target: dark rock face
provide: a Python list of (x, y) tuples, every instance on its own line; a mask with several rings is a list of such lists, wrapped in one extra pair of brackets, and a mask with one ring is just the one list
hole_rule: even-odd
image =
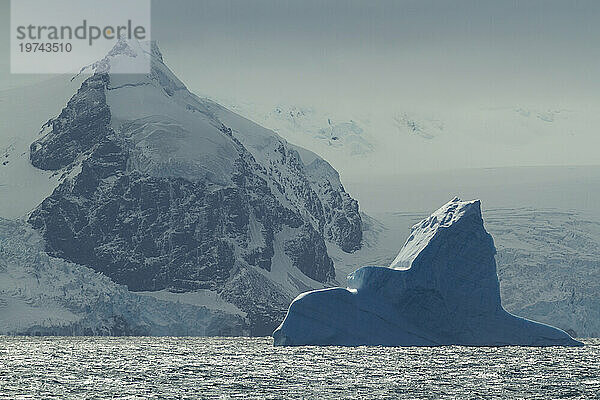
[(335, 190), (327, 182), (321, 185), (326, 187), (321, 191), (325, 210), (325, 218), (328, 222), (325, 228), (325, 233), (327, 238), (337, 244), (346, 252), (351, 252), (360, 249), (362, 238), (362, 223), (358, 209), (358, 205), (357, 201), (351, 198), (346, 192), (342, 192)]
[(362, 240), (362, 223), (359, 211), (358, 202), (352, 198), (345, 191), (343, 187), (339, 182), (339, 177), (336, 171), (324, 160), (317, 159), (306, 168), (311, 187), (317, 193), (321, 203), (325, 222), (324, 229), (325, 238), (339, 245), (344, 252), (351, 252), (360, 249)]
[[(362, 233), (357, 203), (344, 192), (325, 184), (315, 192), (315, 183), (309, 183), (299, 156), (290, 157), (295, 151), (282, 148), (282, 156), (295, 172), (293, 190), (286, 186), (291, 177), (277, 177), (275, 173), (281, 167), (260, 165), (248, 150), (231, 135), (231, 130), (222, 124), (221, 133), (230, 139), (238, 153), (230, 185), (218, 185), (204, 180), (154, 176), (131, 167), (133, 144), (110, 127), (111, 113), (106, 101), (106, 91), (110, 81), (109, 74), (97, 73), (86, 80), (58, 117), (47, 124), (52, 131), (31, 145), (31, 163), (39, 169), (60, 171), (68, 177), (30, 214), (29, 223), (43, 235), (50, 255), (93, 268), (133, 291), (170, 289), (176, 291), (207, 289), (215, 291), (247, 313), (253, 334), (269, 334), (283, 318), (291, 296), (258, 271), (271, 271), (277, 235), (285, 229), (283, 249), (293, 266), (312, 279), (325, 284), (335, 276), (333, 264), (327, 253), (324, 238), (337, 242), (344, 250), (351, 251), (359, 247)], [(296, 206), (284, 205), (273, 190), (288, 193), (291, 189), (302, 204)]]
[(110, 111), (107, 105), (104, 91), (108, 80), (108, 75), (98, 74), (86, 80), (76, 94), (71, 99), (58, 117), (48, 122), (48, 124), (56, 134), (47, 136), (33, 143), (30, 148), (30, 160), (35, 167), (45, 170), (55, 170), (65, 167), (74, 162), (76, 158), (87, 151), (93, 146), (103, 141), (110, 133), (108, 126), (110, 122)]

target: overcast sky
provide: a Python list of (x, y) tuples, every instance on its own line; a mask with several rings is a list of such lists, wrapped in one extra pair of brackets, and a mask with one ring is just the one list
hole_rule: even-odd
[[(505, 166), (572, 165), (597, 165), (600, 142), (597, 127), (600, 123), (600, 45), (600, 0), (563, 1), (549, 0), (510, 1), (506, 0), (436, 1), (426, 0), (352, 1), (214, 0), (157, 0), (152, 3), (152, 38), (157, 40), (168, 65), (194, 93), (215, 98), (249, 103), (309, 105), (331, 111), (336, 108), (347, 108), (351, 119), (358, 113), (384, 109), (396, 112), (422, 107), (447, 124), (442, 135), (431, 141), (397, 135), (396, 130), (374, 129), (382, 144), (377, 155), (360, 160), (313, 149), (323, 155), (341, 172), (346, 182), (357, 181), (353, 192), (362, 200), (376, 191), (368, 189), (361, 198), (362, 183), (387, 174), (395, 179), (402, 172)], [(28, 84), (48, 76), (9, 75), (9, 1), (0, 0), (0, 24), (3, 30), (0, 41), (0, 89)], [(535, 110), (568, 110), (550, 125), (546, 116), (522, 119), (518, 114), (521, 106)], [(485, 107), (505, 107), (511, 112), (487, 113)], [(555, 170), (545, 170), (546, 178), (554, 183)]]
[[(181, 0), (177, 1), (152, 1), (152, 37), (158, 40), (169, 65), (192, 89), (201, 93), (244, 98), (328, 100), (387, 102), (402, 99), (443, 103), (459, 101), (528, 101), (585, 102), (597, 100), (600, 84), (597, 74), (600, 66), (600, 23), (600, 1), (481, 1), (430, 1), (426, 0), (354, 1), (262, 1), (213, 1)], [(3, 35), (0, 49), (5, 56), (0, 59), (0, 88), (17, 84), (37, 77), (9, 76), (8, 41), (8, 0), (1, 0)]]
[(336, 98), (349, 100), (365, 97), (372, 101), (406, 99), (446, 102), (459, 100), (476, 102), (496, 100), (577, 102), (597, 99), (600, 87), (597, 75), (600, 65), (600, 23), (600, 2), (596, 1), (404, 1), (239, 1), (154, 1), (152, 36), (158, 40), (172, 66), (193, 89), (233, 96), (259, 95), (286, 98)]

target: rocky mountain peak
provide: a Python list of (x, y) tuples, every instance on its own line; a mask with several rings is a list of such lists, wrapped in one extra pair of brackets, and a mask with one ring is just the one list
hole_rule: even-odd
[[(335, 243), (346, 251), (356, 250), (361, 246), (362, 230), (357, 202), (346, 193), (335, 170), (313, 153), (292, 145), (274, 133), (239, 116), (211, 101), (194, 96), (163, 62), (161, 53), (154, 44), (119, 42), (104, 59), (91, 66), (95, 74), (86, 79), (57, 117), (49, 121), (42, 137), (30, 145), (30, 160), (35, 167), (56, 172), (63, 177), (59, 186), (30, 214), (29, 223), (43, 235), (49, 254), (95, 269), (133, 290), (213, 290), (248, 313), (254, 333), (264, 333), (274, 327), (283, 314), (287, 301), (306, 288), (324, 286), (335, 277), (333, 263), (328, 255), (325, 240)], [(113, 67), (145, 60), (152, 62), (149, 74), (113, 74)]]

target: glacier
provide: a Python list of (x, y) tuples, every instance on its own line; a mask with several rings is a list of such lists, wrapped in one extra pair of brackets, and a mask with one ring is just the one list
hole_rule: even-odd
[[(262, 99), (252, 95), (233, 98), (221, 97), (218, 91), (204, 94), (239, 114), (275, 131), (289, 141), (316, 152), (330, 162), (347, 180), (369, 182), (373, 177), (369, 172), (374, 166), (387, 173), (388, 184), (394, 184), (393, 177), (399, 174), (420, 174), (424, 172), (438, 172), (476, 168), (552, 165), (564, 165), (564, 155), (577, 155), (569, 165), (597, 165), (596, 157), (587, 147), (593, 147), (594, 139), (592, 127), (599, 123), (597, 107), (575, 103), (561, 104), (541, 102), (534, 104), (505, 103), (487, 104), (448, 104), (438, 105), (427, 102), (423, 104), (399, 96), (391, 103), (366, 102), (360, 96), (340, 102), (316, 98), (308, 100), (297, 97)], [(436, 159), (437, 163), (432, 163), (430, 157)]]
[(495, 259), (496, 249), (491, 235), (485, 230), (479, 201), (465, 201), (455, 198), (414, 226), (402, 249), (389, 267), (365, 266), (348, 275), (348, 288), (334, 288), (311, 291), (300, 295), (291, 304), (285, 319), (273, 333), (274, 345), (343, 345), (426, 346), (449, 345), (491, 346), (517, 345), (530, 346), (547, 346), (551, 345), (572, 346), (582, 345), (562, 330), (512, 315), (502, 307)]
[(162, 292), (144, 293), (135, 293), (128, 291), (126, 286), (116, 284), (107, 277), (89, 268), (71, 263), (48, 255), (44, 250), (44, 241), (38, 233), (22, 221), (14, 221), (0, 218), (0, 335), (108, 335), (113, 336), (132, 335), (155, 336), (237, 336), (251, 334), (247, 314), (230, 304), (224, 304), (207, 292), (169, 293)]

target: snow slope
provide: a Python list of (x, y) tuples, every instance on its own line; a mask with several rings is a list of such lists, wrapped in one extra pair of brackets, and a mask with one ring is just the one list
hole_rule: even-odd
[(218, 102), (241, 115), (273, 130), (289, 141), (311, 150), (328, 159), (337, 160), (342, 157), (346, 158), (367, 157), (374, 151), (376, 141), (371, 132), (367, 131), (370, 123), (356, 114), (353, 119), (343, 114), (330, 112), (315, 107), (307, 106), (279, 104), (275, 105), (267, 105), (240, 101), (240, 99), (223, 99), (215, 96)]
[(64, 76), (60, 75), (34, 85), (0, 91), (0, 216), (7, 218), (15, 218), (23, 216), (47, 197), (58, 184), (58, 176), (50, 171), (42, 171), (33, 167), (29, 161), (29, 144), (40, 136), (40, 127), (60, 111), (64, 103), (68, 100), (81, 84), (83, 77), (71, 81), (71, 76)]
[(428, 103), (423, 105), (413, 102), (398, 92), (396, 102), (373, 105), (358, 95), (352, 99), (342, 99), (338, 102), (323, 105), (319, 98), (312, 104), (295, 103), (293, 99), (256, 102), (249, 99), (228, 99), (219, 97), (219, 93), (205, 93), (241, 115), (277, 132), (285, 138), (323, 156), (344, 176), (345, 180), (369, 182), (373, 170), (386, 175), (443, 171), (472, 168), (554, 165), (558, 166), (581, 165), (598, 165), (598, 158), (592, 149), (598, 146), (596, 128), (600, 123), (598, 108), (596, 104), (474, 104), (462, 103), (438, 105)]
[(348, 288), (335, 288), (305, 293), (294, 300), (283, 323), (273, 334), (276, 345), (463, 345), (582, 345), (558, 329), (511, 315), (503, 309), (500, 300), (500, 291), (494, 256), (496, 252), (491, 235), (484, 229), (479, 201), (463, 202), (456, 198), (413, 227), (409, 237), (390, 267), (365, 266), (348, 276)]

